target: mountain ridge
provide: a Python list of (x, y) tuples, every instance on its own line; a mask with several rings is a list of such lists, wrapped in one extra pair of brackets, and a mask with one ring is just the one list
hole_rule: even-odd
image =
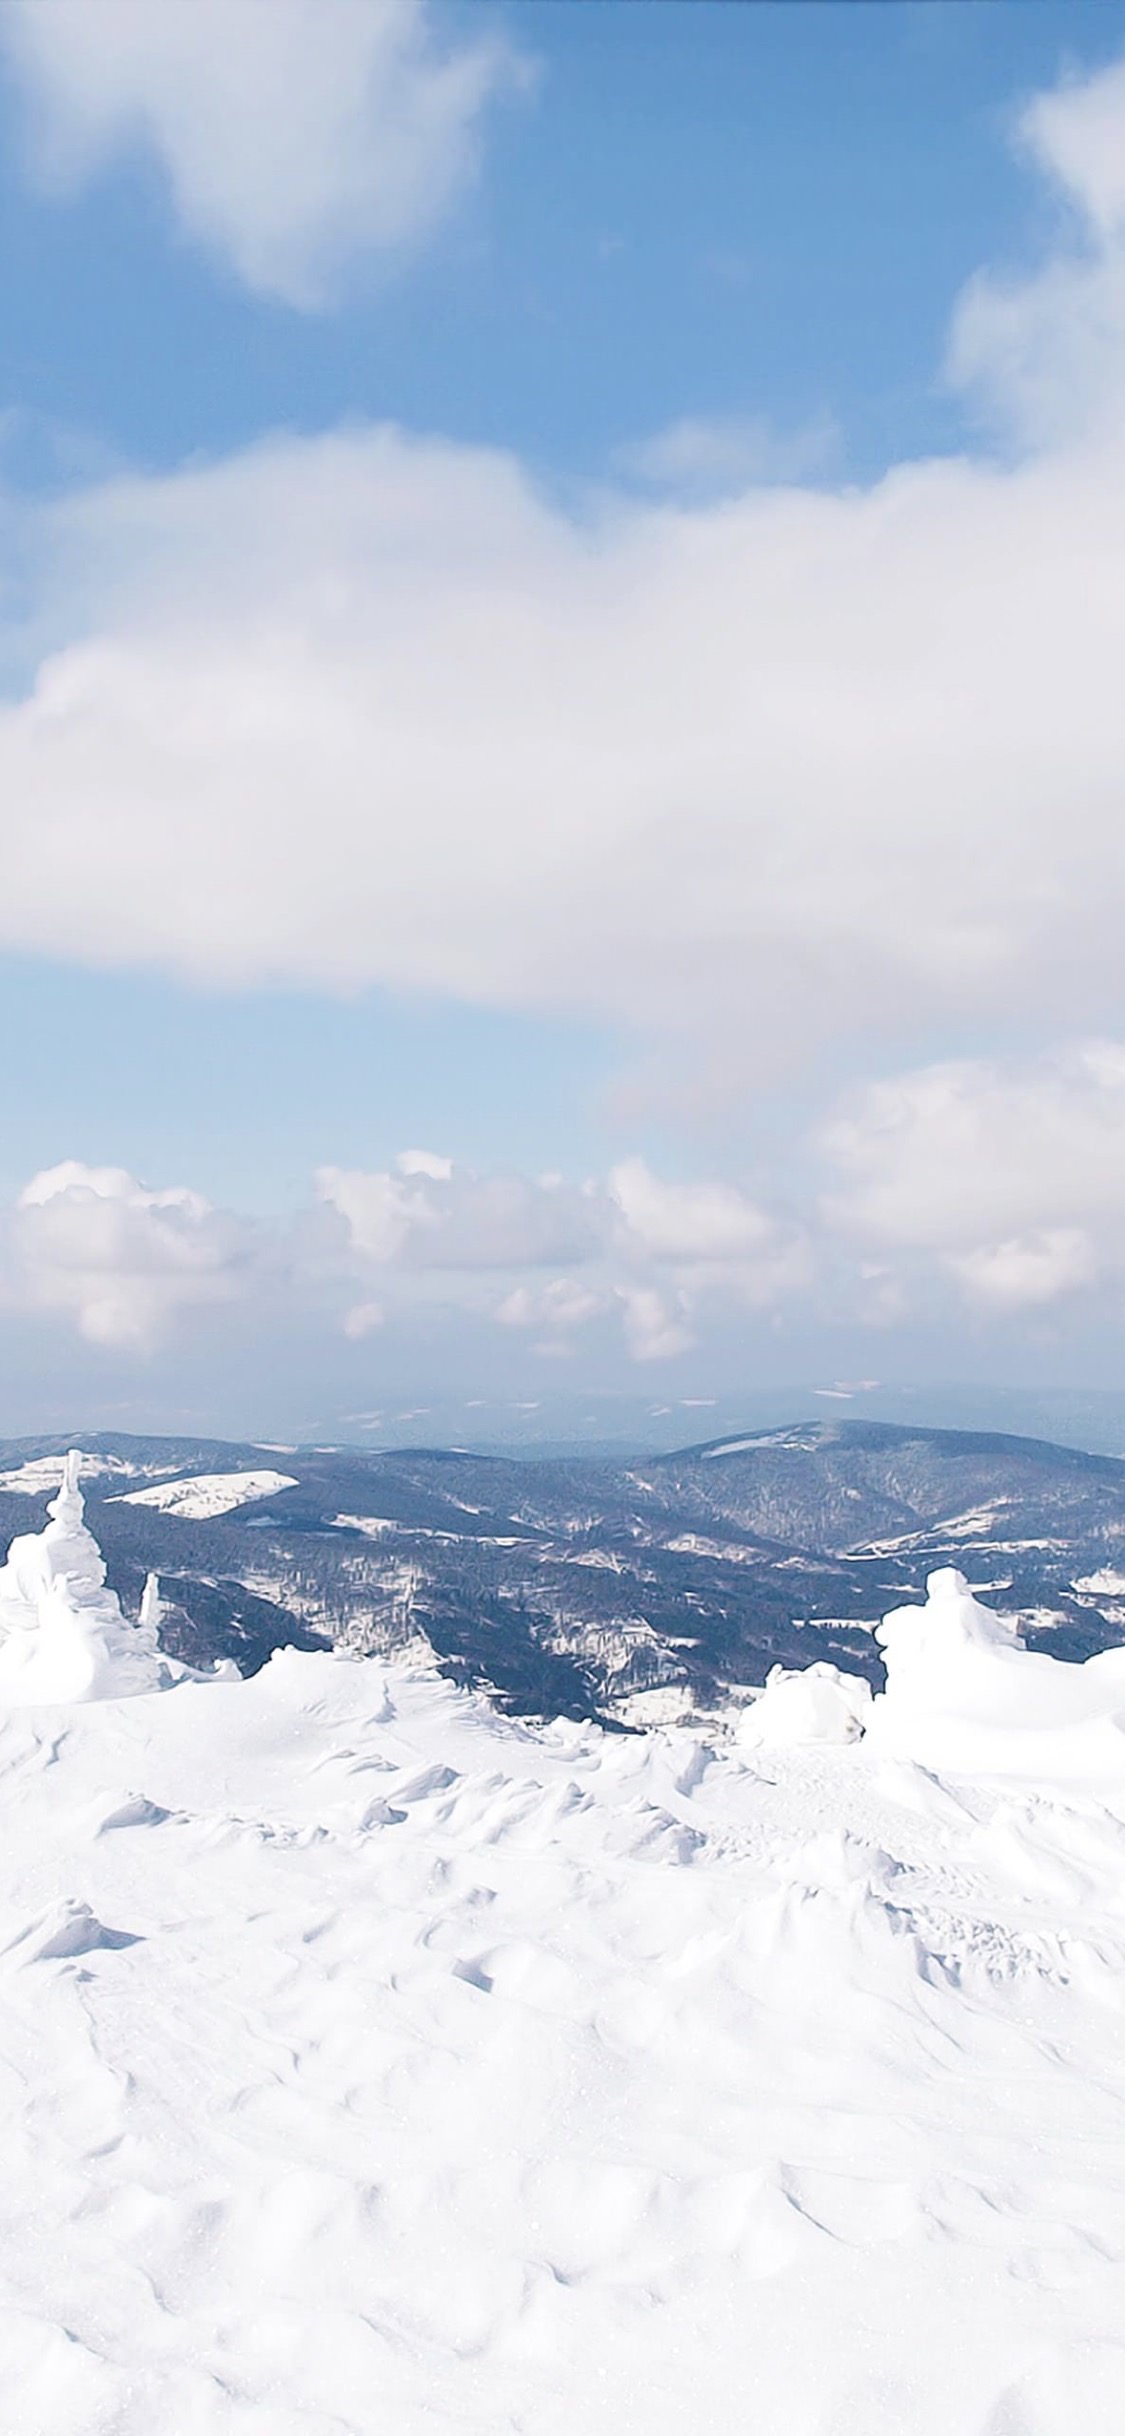
[[(229, 1656), (251, 1673), (280, 1645), (378, 1650), (417, 1644), (452, 1681), (485, 1688), (505, 1708), (624, 1722), (724, 1708), (763, 1681), (769, 1667), (824, 1656), (879, 1683), (882, 1669), (871, 1629), (888, 1608), (920, 1593), (927, 1571), (954, 1562), (1018, 1620), (1031, 1645), (1080, 1658), (1125, 1639), (1125, 1459), (1004, 1432), (962, 1431), (831, 1416), (724, 1436), (631, 1461), (413, 1445), (384, 1450), (116, 1432), (41, 1434), (0, 1442), (0, 1533), (26, 1529), (31, 1500), (44, 1497), (67, 1444), (84, 1454), (84, 1487), (118, 1595), (135, 1610), (146, 1571), (161, 1575), (171, 1653), (194, 1665)], [(163, 1512), (155, 1490), (181, 1483), (181, 1511)]]

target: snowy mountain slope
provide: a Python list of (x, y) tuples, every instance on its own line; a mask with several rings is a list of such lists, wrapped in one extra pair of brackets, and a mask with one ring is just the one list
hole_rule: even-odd
[[(0, 1473), (0, 1492), (13, 1493), (39, 1498), (47, 1496), (59, 1484), (61, 1453), (52, 1453), (21, 1462), (12, 1470)], [(80, 1475), (87, 1484), (105, 1475), (132, 1476), (163, 1467), (133, 1462), (119, 1455), (104, 1455), (88, 1450), (80, 1455)]]
[(118, 1493), (113, 1502), (148, 1507), (189, 1520), (204, 1521), (231, 1513), (243, 1505), (271, 1497), (298, 1484), (293, 1476), (266, 1469), (200, 1474), (158, 1483), (140, 1490)]

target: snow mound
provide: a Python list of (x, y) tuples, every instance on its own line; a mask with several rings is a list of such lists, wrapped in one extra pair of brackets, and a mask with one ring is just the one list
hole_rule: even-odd
[(972, 1775), (1026, 1775), (1050, 1783), (1125, 1783), (1125, 1648), (1107, 1650), (1077, 1665), (1027, 1650), (1015, 1628), (976, 1600), (963, 1573), (945, 1567), (928, 1575), (926, 1603), (893, 1610), (875, 1630), (887, 1664), (886, 1690), (872, 1704), (866, 1738), (872, 1749), (934, 1769)]
[(212, 1519), (235, 1510), (242, 1505), (272, 1496), (284, 1489), (298, 1485), (294, 1477), (268, 1468), (227, 1474), (202, 1475), (156, 1484), (147, 1488), (128, 1492), (110, 1502), (122, 1502), (154, 1508), (169, 1515), (190, 1520)]
[(45, 1703), (67, 1703), (128, 1696), (159, 1688), (170, 1676), (158, 1648), (156, 1585), (150, 1581), (139, 1622), (132, 1626), (124, 1618), (116, 1595), (106, 1587), (106, 1567), (96, 1540), (84, 1523), (84, 1500), (78, 1485), (80, 1457), (73, 1451), (66, 1458), (62, 1486), (47, 1508), (51, 1519), (41, 1533), (15, 1536), (0, 1574), (0, 1707)]
[(802, 1669), (788, 1670), (778, 1665), (770, 1671), (763, 1694), (738, 1721), (737, 1740), (745, 1747), (781, 1747), (808, 1744), (845, 1744), (858, 1740), (868, 1720), (872, 1701), (871, 1687), (864, 1678), (848, 1673), (823, 1660)]

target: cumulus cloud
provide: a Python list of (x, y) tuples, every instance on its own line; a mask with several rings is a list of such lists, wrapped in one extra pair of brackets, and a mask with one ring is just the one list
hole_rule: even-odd
[(970, 284), (954, 316), (948, 360), (952, 381), (977, 400), (992, 420), (1026, 446), (1059, 445), (1092, 428), (1112, 435), (1120, 414), (1125, 374), (1125, 61), (1037, 96), (1022, 113), (1016, 134), (1028, 157), (1064, 199), (1070, 211), (1053, 254), (1030, 275), (982, 272)]
[(1125, 122), (1125, 61), (1120, 61), (1087, 78), (1069, 77), (1055, 89), (1036, 96), (1022, 113), (1021, 133), (1043, 168), (1061, 183), (1102, 238), (1116, 238), (1125, 233), (1125, 148), (1121, 139)]
[(187, 1185), (154, 1190), (122, 1169), (66, 1161), (31, 1178), (0, 1227), (5, 1306), (60, 1313), (92, 1344), (147, 1354), (206, 1307), (257, 1303), (276, 1325), (338, 1333), (357, 1346), (387, 1327), (430, 1330), (437, 1311), (524, 1333), (536, 1354), (567, 1354), (589, 1329), (609, 1324), (609, 1337), (639, 1361), (674, 1355), (694, 1343), (702, 1315), (781, 1303), (797, 1284), (792, 1236), (731, 1187), (712, 1183), (664, 1185), (639, 1161), (626, 1161), (606, 1183), (462, 1168), (435, 1153), (409, 1151), (385, 1171), (322, 1168), (315, 1179), (315, 1206), (267, 1224), (220, 1210)]
[[(161, 478), (114, 481), (27, 515), (21, 546), (32, 571), (30, 620), (0, 634), (9, 663), (35, 662), (27, 688), (0, 713), (0, 792), (6, 853), (0, 940), (101, 963), (154, 963), (204, 982), (418, 989), (510, 1008), (563, 1008), (667, 1036), (741, 1087), (830, 1041), (931, 1039), (942, 1024), (1018, 1019), (1095, 1029), (1110, 1022), (1125, 885), (1119, 775), (1125, 763), (1125, 422), (1093, 411), (1125, 378), (1125, 318), (1105, 321), (1106, 352), (1089, 353), (1086, 278), (1120, 276), (1118, 227), (1105, 201), (1086, 225), (1085, 253), (1051, 263), (1051, 370), (1076, 412), (1015, 465), (965, 456), (899, 466), (866, 490), (749, 489), (721, 501), (674, 507), (602, 494), (584, 513), (545, 499), (511, 456), (378, 429), (266, 442), (224, 462)], [(1008, 308), (1037, 312), (1035, 279), (1017, 294), (979, 289), (960, 317), (961, 373), (1025, 399), (1025, 369), (1004, 338)]]
[(1100, 1040), (1023, 1063), (977, 1060), (938, 1065), (870, 1086), (823, 1132), (822, 1147), (838, 1178), (825, 1206), (830, 1227), (861, 1244), (933, 1257), (978, 1300), (1003, 1308), (1042, 1306), (1125, 1266), (1125, 1045)]
[(398, 1172), (321, 1168), (316, 1180), (319, 1201), (342, 1219), (351, 1249), (375, 1264), (421, 1269), (468, 1270), (537, 1267), (588, 1258), (598, 1249), (602, 1233), (594, 1194), (512, 1173), (480, 1175), (427, 1155), (408, 1153), (399, 1158)]
[(152, 1191), (122, 1169), (66, 1161), (33, 1177), (19, 1196), (11, 1233), (20, 1296), (34, 1306), (71, 1315), (83, 1336), (95, 1346), (147, 1350), (186, 1312), (230, 1301), (240, 1292), (254, 1249), (250, 1227), (213, 1208), (203, 1197), (184, 1186)]
[(864, 1088), (820, 1133), (816, 1145), (832, 1189), (784, 1218), (730, 1180), (663, 1178), (635, 1156), (586, 1181), (467, 1169), (433, 1152), (406, 1152), (387, 1170), (320, 1169), (314, 1207), (268, 1225), (219, 1210), (187, 1185), (153, 1190), (123, 1170), (67, 1161), (32, 1178), (6, 1220), (5, 1304), (67, 1316), (90, 1344), (147, 1354), (209, 1308), (255, 1303), (277, 1325), (342, 1337), (358, 1347), (390, 1327), (396, 1344), (432, 1342), (435, 1322), (499, 1327), (545, 1358), (585, 1349), (601, 1361), (668, 1362), (754, 1318), (776, 1328), (831, 1322), (886, 1331), (960, 1298), (981, 1318), (1041, 1312), (1082, 1291), (1125, 1284), (1125, 1045), (1099, 1041), (1021, 1065), (977, 1060), (922, 1069)]
[(668, 1294), (651, 1286), (625, 1285), (616, 1290), (623, 1309), (625, 1339), (628, 1352), (634, 1361), (645, 1362), (673, 1358), (689, 1350), (698, 1341), (688, 1318), (689, 1300), (683, 1292)]
[(572, 1352), (576, 1334), (606, 1312), (609, 1299), (606, 1294), (572, 1277), (561, 1277), (539, 1286), (521, 1284), (504, 1297), (495, 1310), (495, 1320), (502, 1326), (538, 1332), (533, 1350), (539, 1354), (560, 1355)]
[(950, 1266), (971, 1293), (987, 1305), (1020, 1310), (1044, 1306), (1077, 1289), (1093, 1284), (1098, 1272), (1097, 1256), (1088, 1236), (1078, 1229), (1050, 1229), (950, 1258)]
[[(322, 1168), (316, 1181), (320, 1204), (340, 1226), (347, 1258), (405, 1278), (444, 1274), (451, 1293), (482, 1308), (479, 1281), (503, 1272), (504, 1286), (485, 1295), (484, 1306), (501, 1326), (535, 1332), (537, 1350), (555, 1354), (569, 1348), (578, 1333), (612, 1314), (619, 1318), (630, 1357), (645, 1360), (674, 1355), (694, 1344), (696, 1316), (715, 1306), (759, 1308), (784, 1301), (807, 1276), (807, 1250), (797, 1230), (781, 1225), (736, 1185), (712, 1180), (666, 1183), (638, 1158), (621, 1161), (603, 1182), (590, 1178), (576, 1188), (557, 1175), (480, 1174), (426, 1154), (409, 1153), (386, 1172)], [(535, 1273), (564, 1265), (564, 1273), (545, 1279)]]
[(7, 870), (0, 939), (100, 963), (154, 963), (205, 982), (420, 988), (504, 1006), (570, 1008), (721, 1043), (721, 1054), (769, 1071), (820, 1039), (1033, 1003), (1100, 1019), (1112, 982), (1125, 879), (1125, 835), (1116, 806), (1125, 739), (1122, 467), (1050, 460), (1004, 475), (961, 463), (906, 469), (864, 496), (759, 495), (693, 514), (632, 511), (585, 530), (542, 503), (508, 460), (381, 432), (269, 444), (212, 470), (111, 485), (42, 517), (40, 626), (59, 633), (25, 697), (0, 711), (0, 782)]
[[(1125, 1049), (1090, 1037), (1114, 1021), (1125, 888), (1125, 581), (1125, 65), (1041, 99), (1023, 120), (1024, 146), (1068, 200), (1051, 258), (1026, 277), (975, 282), (954, 320), (954, 375), (1016, 435), (1016, 453), (903, 465), (863, 490), (749, 489), (672, 506), (603, 494), (583, 512), (544, 498), (512, 457), (383, 429), (266, 442), (224, 462), (157, 479), (118, 479), (23, 516), (31, 608), (0, 629), (0, 650), (31, 673), (0, 710), (1, 942), (106, 964), (156, 964), (205, 983), (382, 986), (604, 1017), (681, 1044), (701, 1090), (718, 1068), (740, 1084), (852, 1039), (868, 1060), (914, 1066), (859, 1093), (821, 1136), (832, 1184), (815, 1227), (792, 1227), (730, 1180), (668, 1181), (628, 1158), (591, 1183), (470, 1172), (417, 1148), (384, 1172), (325, 1167), (317, 1190), (344, 1326), (365, 1335), (421, 1280), (553, 1348), (617, 1319), (636, 1358), (669, 1356), (720, 1311), (778, 1306), (834, 1259), (842, 1304), (887, 1321), (923, 1272), (986, 1312), (1040, 1311), (1121, 1272)], [(1081, 1041), (1041, 1058), (917, 1062), (948, 1024)], [(81, 1315), (115, 1296), (56, 1283), (87, 1274), (79, 1258), (28, 1261), (42, 1297)], [(102, 1226), (153, 1225), (161, 1213), (97, 1191)], [(164, 1217), (198, 1251), (227, 1221)], [(200, 1255), (198, 1276), (230, 1280), (236, 1262)], [(168, 1289), (141, 1335), (192, 1298)]]
[(183, 229), (225, 260), (248, 286), (302, 308), (325, 302), (346, 260), (358, 252), (393, 253), (429, 232), (473, 168), (484, 105), (518, 73), (513, 52), (483, 24), (472, 40), (444, 40), (424, 0), (101, 0), (95, 9), (84, 0), (5, 0), (0, 35), (29, 102), (31, 155), (44, 177), (63, 188), (79, 184), (119, 151), (144, 149), (160, 163)]
[(610, 1173), (609, 1190), (623, 1221), (626, 1238), (636, 1250), (656, 1260), (692, 1264), (714, 1261), (736, 1262), (759, 1255), (774, 1240), (775, 1226), (766, 1213), (734, 1184), (717, 1181), (667, 1183), (657, 1177), (640, 1158), (619, 1163)]
[(778, 433), (759, 416), (688, 416), (618, 450), (615, 460), (622, 473), (636, 481), (689, 498), (721, 497), (757, 484), (794, 482), (823, 468), (838, 450), (840, 436), (827, 416), (788, 434)]

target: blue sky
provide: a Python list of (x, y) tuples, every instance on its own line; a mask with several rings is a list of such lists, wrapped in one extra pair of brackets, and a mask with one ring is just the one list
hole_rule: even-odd
[(86, 0), (11, 0), (0, 33), (1, 351), (0, 795), (9, 878), (0, 991), (6, 1070), (0, 1311), (8, 1431), (121, 1419), (332, 1434), (423, 1405), (472, 1436), (534, 1406), (550, 1433), (715, 1394), (724, 1412), (835, 1381), (1003, 1391), (1113, 1386), (1122, 1343), (1125, 1069), (1113, 969), (1122, 903), (1118, 391), (1125, 379), (1125, 6), (1009, 0), (750, 7), (543, 0), (427, 9), (414, 0)]
[[(10, 78), (4, 100), (5, 362), (10, 454), (25, 481), (65, 482), (85, 459), (171, 468), (193, 453), (228, 451), (277, 426), (313, 433), (351, 416), (392, 417), (415, 429), (509, 447), (559, 482), (605, 475), (616, 450), (686, 414), (762, 416), (785, 434), (829, 417), (839, 428), (839, 469), (862, 478), (905, 456), (957, 444), (961, 418), (942, 390), (938, 371), (952, 298), (981, 262), (1032, 257), (1049, 209), (1007, 140), (1021, 101), (1072, 64), (1089, 69), (1116, 56), (1125, 37), (1125, 12), (1112, 5), (893, 5), (726, 7), (699, 0), (663, 0), (660, 8), (526, 0), (491, 13), (535, 67), (532, 89), (499, 102), (479, 179), (403, 276), (362, 255), (345, 268), (340, 309), (309, 315), (252, 292), (184, 237), (152, 161), (118, 155), (75, 196), (47, 202), (28, 191), (26, 109)], [(477, 3), (445, 14), (451, 29), (480, 18)]]

